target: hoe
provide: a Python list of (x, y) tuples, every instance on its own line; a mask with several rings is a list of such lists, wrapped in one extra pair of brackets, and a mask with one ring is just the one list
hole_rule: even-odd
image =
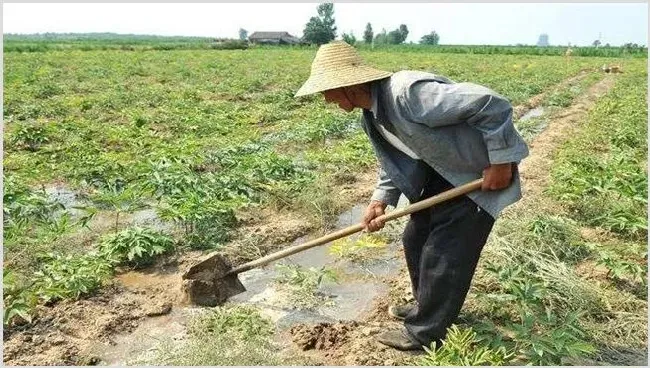
[[(189, 268), (182, 276), (183, 281), (182, 286), (186, 299), (189, 303), (208, 306), (215, 306), (223, 304), (228, 298), (246, 291), (243, 285), (238, 278), (238, 274), (270, 263), (274, 261), (317, 246), (322, 245), (358, 232), (364, 229), (363, 224), (359, 223), (305, 243), (290, 247), (268, 255), (259, 259), (232, 268), (222, 256), (215, 252), (207, 255), (205, 259)], [(481, 188), (483, 179), (478, 179), (471, 182), (444, 192), (437, 195), (388, 213), (377, 218), (386, 222), (430, 207)]]

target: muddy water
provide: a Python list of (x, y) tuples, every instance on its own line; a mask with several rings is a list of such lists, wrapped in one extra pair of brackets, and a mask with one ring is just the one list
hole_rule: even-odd
[[(329, 253), (329, 244), (307, 250), (261, 268), (250, 270), (238, 276), (247, 291), (231, 298), (228, 303), (253, 305), (257, 307), (263, 315), (271, 319), (281, 331), (300, 323), (335, 322), (341, 320), (355, 320), (371, 308), (374, 299), (388, 290), (388, 286), (383, 283), (382, 277), (397, 274), (400, 263), (398, 256), (400, 250), (397, 244), (390, 244), (384, 252), (380, 252), (378, 258), (364, 263), (363, 265), (339, 259)], [(114, 345), (98, 345), (95, 352), (101, 359), (100, 364), (109, 365), (133, 364), (153, 356), (161, 341), (184, 340), (187, 317), (202, 308), (183, 305), (176, 298), (171, 312), (163, 316), (146, 318), (134, 332), (116, 337)], [(312, 310), (301, 310), (281, 306), (273, 302), (278, 296), (273, 282), (278, 273), (275, 264), (295, 264), (307, 268), (316, 268), (327, 267), (335, 270), (340, 277), (338, 282), (327, 282), (322, 285), (318, 291), (328, 296), (330, 302)], [(124, 273), (116, 278), (126, 287), (132, 289), (160, 286), (173, 290), (173, 296), (180, 287), (180, 274), (168, 270), (160, 273), (146, 274), (135, 271)], [(365, 209), (365, 203), (354, 207), (339, 216), (336, 228), (343, 228), (359, 222)], [(310, 239), (303, 237), (296, 240), (293, 244), (300, 244)], [(351, 238), (357, 237), (361, 234), (354, 234)]]
[[(400, 263), (397, 255), (399, 250), (397, 244), (390, 244), (385, 252), (377, 259), (359, 264), (340, 259), (330, 254), (329, 249), (331, 245), (327, 244), (295, 254), (277, 262), (279, 264), (294, 264), (306, 268), (317, 268), (325, 267), (335, 270), (338, 275), (343, 275), (338, 282), (326, 282), (320, 288), (320, 292), (329, 296), (331, 302), (310, 311), (305, 311), (279, 307), (271, 305), (276, 293), (273, 281), (278, 274), (274, 264), (240, 274), (239, 278), (248, 291), (230, 298), (231, 303), (253, 304), (260, 308), (262, 312), (276, 322), (279, 328), (285, 328), (297, 323), (331, 322), (339, 320), (355, 320), (370, 309), (374, 299), (388, 290), (380, 277), (393, 275), (398, 272)], [(360, 204), (340, 215), (337, 222), (337, 230), (360, 222), (366, 204)], [(293, 244), (300, 244), (310, 239), (304, 237), (296, 240)], [(357, 238), (361, 234), (353, 234), (350, 238)]]
[(173, 229), (173, 223), (161, 220), (154, 208), (152, 208), (136, 211), (131, 214), (131, 223), (135, 225), (144, 226), (155, 229), (161, 231), (168, 231)]
[(74, 191), (62, 185), (44, 187), (45, 193), (50, 200), (59, 202), (66, 208), (61, 213), (64, 211), (68, 212), (73, 218), (84, 215), (84, 211), (72, 207), (79, 207), (88, 206), (90, 203), (82, 198)]

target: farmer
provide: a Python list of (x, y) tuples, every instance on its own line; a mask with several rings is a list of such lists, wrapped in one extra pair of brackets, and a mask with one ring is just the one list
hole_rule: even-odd
[(363, 219), (366, 231), (375, 232), (385, 225), (375, 218), (385, 213), (386, 206), (396, 206), (401, 193), (413, 203), (479, 178), (483, 177), (482, 189), (412, 214), (402, 237), (415, 303), (411, 305), (389, 306), (388, 314), (403, 321), (403, 329), (386, 331), (378, 336), (378, 342), (402, 350), (417, 350), (434, 342), (439, 346), (448, 328), (458, 316), (467, 294), (482, 249), (497, 217), (503, 209), (522, 198), (517, 164), (529, 154), (527, 146), (514, 127), (512, 120), (512, 107), (508, 100), (489, 89), (472, 83), (456, 83), (444, 77), (426, 72), (412, 71), (386, 72), (365, 65), (355, 49), (344, 42), (336, 41), (320, 47), (313, 61), (310, 76), (295, 96), (301, 96), (322, 92), (327, 102), (337, 103), (347, 113), (358, 107), (363, 113), (361, 124), (373, 147), (380, 164), (379, 179)]

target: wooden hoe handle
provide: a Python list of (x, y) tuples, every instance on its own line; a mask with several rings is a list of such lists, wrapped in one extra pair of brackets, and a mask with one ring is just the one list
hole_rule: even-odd
[[(363, 223), (359, 223), (302, 244), (290, 247), (268, 255), (259, 259), (243, 264), (229, 271), (227, 274), (236, 274), (247, 271), (254, 268), (265, 265), (271, 262), (305, 250), (314, 247), (342, 238), (360, 231), (364, 229)], [(483, 179), (481, 178), (418, 202), (414, 203), (403, 208), (377, 217), (378, 220), (389, 221), (430, 207), (481, 188)]]

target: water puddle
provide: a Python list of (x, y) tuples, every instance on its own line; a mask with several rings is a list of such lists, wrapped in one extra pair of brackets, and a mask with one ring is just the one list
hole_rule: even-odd
[(114, 337), (114, 344), (103, 344), (96, 347), (96, 352), (101, 358), (99, 365), (123, 366), (137, 363), (137, 360), (146, 359), (147, 354), (154, 354), (161, 341), (175, 341), (184, 339), (186, 335), (186, 321), (191, 314), (188, 309), (173, 309), (170, 313), (166, 315), (144, 319), (133, 332), (129, 334), (119, 335)]
[(131, 214), (131, 222), (133, 225), (144, 226), (152, 228), (156, 230), (163, 231), (171, 231), (173, 228), (173, 223), (160, 219), (154, 208), (150, 208), (136, 211)]
[(521, 122), (532, 119), (533, 118), (539, 117), (543, 115), (545, 111), (543, 107), (537, 107), (535, 108), (530, 110), (519, 119), (520, 123)]
[[(331, 243), (312, 248), (277, 261), (276, 264), (297, 265), (302, 267), (319, 269), (325, 267), (333, 270), (340, 276), (338, 282), (326, 282), (319, 287), (319, 291), (330, 297), (329, 302), (309, 311), (283, 307), (272, 304), (278, 293), (274, 281), (279, 274), (274, 264), (242, 273), (238, 276), (247, 291), (231, 298), (230, 303), (252, 304), (261, 309), (263, 314), (270, 315), (280, 329), (299, 323), (331, 322), (341, 320), (356, 320), (372, 307), (372, 301), (388, 289), (381, 277), (397, 274), (401, 262), (397, 256), (399, 249), (398, 244), (388, 244), (384, 250), (378, 250), (375, 259), (357, 263), (338, 258), (330, 253)], [(366, 208), (366, 204), (360, 204), (338, 216), (337, 229), (359, 223)], [(309, 237), (303, 237), (296, 240), (292, 245), (300, 244), (308, 241)], [(352, 239), (358, 238), (361, 234), (357, 233), (348, 237)]]
[(65, 209), (56, 214), (61, 214), (64, 212), (68, 212), (71, 217), (79, 217), (85, 214), (85, 211), (73, 207), (83, 207), (87, 206), (91, 203), (84, 199), (75, 191), (61, 185), (44, 187), (45, 193), (50, 200), (61, 203)]

